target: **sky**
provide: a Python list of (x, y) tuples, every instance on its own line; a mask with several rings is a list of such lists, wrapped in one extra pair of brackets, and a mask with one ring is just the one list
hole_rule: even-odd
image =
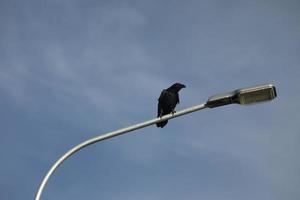
[(212, 0), (162, 1), (128, 0), (124, 1), (110, 0), (0, 0), (0, 128), (0, 200), (33, 199), (41, 181), (52, 164), (63, 154), (74, 146), (92, 137), (154, 118), (156, 114), (157, 100), (161, 90), (178, 81), (188, 86), (180, 92), (181, 101), (177, 110), (205, 102), (211, 95), (258, 84), (271, 83), (276, 86), (278, 97), (271, 102), (248, 106), (232, 105), (211, 109), (207, 109), (171, 120), (163, 129), (152, 126), (95, 144), (80, 151), (61, 165), (49, 180), (41, 199), (54, 200), (118, 199), (127, 200), (201, 199), (210, 200), (300, 200), (300, 160), (298, 154), (300, 150), (300, 114), (300, 2), (296, 0), (280, 0), (228, 1)]

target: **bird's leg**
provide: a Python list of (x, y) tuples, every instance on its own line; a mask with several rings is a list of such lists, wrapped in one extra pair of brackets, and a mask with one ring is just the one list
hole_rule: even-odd
[(174, 108), (171, 113), (172, 113), (173, 116), (176, 112)]
[(163, 115), (163, 110), (162, 108), (159, 116), (161, 119)]

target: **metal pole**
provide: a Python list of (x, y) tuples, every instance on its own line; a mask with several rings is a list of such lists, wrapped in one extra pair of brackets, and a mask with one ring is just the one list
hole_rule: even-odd
[(156, 118), (140, 123), (127, 127), (95, 137), (85, 141), (79, 144), (68, 151), (55, 162), (49, 170), (46, 175), (43, 179), (39, 187), (35, 197), (35, 200), (40, 200), (42, 192), (46, 185), (50, 177), (59, 166), (68, 158), (75, 153), (81, 149), (97, 142), (121, 135), (128, 132), (143, 128), (154, 124), (161, 121), (170, 119), (178, 117), (187, 114), (203, 109), (207, 107), (205, 103), (201, 104), (184, 109), (173, 114), (169, 114), (164, 116), (161, 118)]

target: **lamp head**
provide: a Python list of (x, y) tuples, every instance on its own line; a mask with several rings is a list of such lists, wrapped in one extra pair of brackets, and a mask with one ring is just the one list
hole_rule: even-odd
[(261, 85), (239, 89), (236, 90), (231, 92), (220, 94), (214, 95), (207, 100), (206, 106), (210, 108), (236, 103), (238, 104), (245, 105), (257, 103), (267, 101), (274, 99), (277, 95), (275, 86), (271, 84), (264, 84), (266, 85)]

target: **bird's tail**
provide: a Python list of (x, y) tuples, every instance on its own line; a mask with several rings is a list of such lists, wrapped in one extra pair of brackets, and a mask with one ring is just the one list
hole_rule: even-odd
[(168, 120), (167, 120), (157, 123), (156, 124), (157, 127), (159, 127), (163, 128), (168, 122)]

